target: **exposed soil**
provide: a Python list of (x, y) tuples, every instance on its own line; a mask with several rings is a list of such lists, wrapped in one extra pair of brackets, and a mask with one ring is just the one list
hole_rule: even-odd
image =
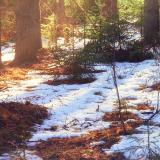
[[(120, 138), (120, 136), (125, 134), (123, 127), (119, 121), (118, 115), (117, 111), (112, 113), (106, 113), (103, 118), (104, 121), (112, 121), (112, 122), (109, 128), (91, 132), (88, 134), (84, 135), (80, 137), (67, 138), (63, 139), (59, 138), (52, 138), (45, 142), (42, 142), (36, 146), (37, 154), (45, 160), (125, 160), (125, 158), (122, 153), (108, 154), (105, 153), (103, 149), (108, 149), (114, 144), (119, 142)], [(123, 112), (123, 115), (125, 123), (125, 127), (128, 135), (130, 135), (134, 133), (136, 133), (136, 128), (140, 126), (143, 122), (140, 118), (133, 114), (129, 112)], [(101, 141), (105, 142), (104, 143), (96, 145), (90, 145), (94, 142), (99, 142)], [(126, 121), (130, 119), (134, 120), (132, 121)]]
[(156, 89), (156, 91), (160, 91), (160, 82), (155, 84), (149, 87), (151, 88), (151, 89), (155, 91)]
[[(90, 132), (90, 133), (81, 137), (68, 138), (64, 139), (58, 138), (49, 139), (47, 142), (43, 142), (39, 144), (36, 146), (37, 152), (37, 154), (45, 160), (63, 160), (61, 159), (68, 160), (109, 160), (109, 158), (115, 160), (120, 159), (118, 160), (126, 159), (120, 153), (116, 155), (107, 155), (103, 152), (102, 148), (110, 148), (111, 146), (119, 141), (119, 136), (113, 135), (112, 136), (111, 131), (114, 131), (114, 127), (112, 130), (108, 129), (106, 129), (94, 132)], [(104, 144), (96, 146), (92, 146), (91, 143), (95, 141), (100, 141), (100, 140), (105, 142)]]
[(120, 120), (121, 117), (124, 122), (125, 121), (129, 119), (140, 120), (140, 118), (134, 114), (130, 112), (123, 112), (121, 113), (122, 117), (121, 116), (120, 118), (120, 113), (117, 111), (113, 112), (111, 112), (110, 114), (110, 112), (105, 114), (103, 117), (103, 120), (106, 121), (112, 121), (110, 122), (116, 121), (120, 121)]
[(13, 102), (9, 103), (0, 103), (0, 154), (14, 150), (18, 147), (20, 147), (22, 143), (29, 139), (31, 136), (31, 132), (35, 130), (34, 127), (35, 124), (41, 124), (43, 120), (44, 119), (48, 117), (48, 113), (46, 109), (46, 108), (37, 105), (33, 105), (28, 102), (26, 104), (22, 104)]
[(151, 91), (160, 91), (160, 82), (158, 83), (156, 83), (150, 86), (142, 85), (140, 86), (139, 90), (143, 90), (147, 88), (151, 89)]
[(144, 111), (142, 110), (152, 110), (150, 111), (154, 110), (154, 107), (151, 106), (147, 104), (142, 104), (144, 103), (140, 104), (138, 104), (135, 108), (134, 106), (135, 109), (140, 111), (140, 110)]

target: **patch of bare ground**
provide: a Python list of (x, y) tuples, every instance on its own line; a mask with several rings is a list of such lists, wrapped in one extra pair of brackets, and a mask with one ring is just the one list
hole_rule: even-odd
[(141, 91), (142, 91), (148, 87), (144, 84), (143, 84), (139, 86), (138, 90)]
[(18, 81), (26, 79), (26, 76), (25, 76), (28, 71), (28, 69), (27, 68), (11, 67), (6, 66), (6, 67), (1, 68), (0, 71), (0, 91), (1, 91), (7, 88), (8, 86), (8, 81)]
[(24, 80), (27, 79), (26, 75), (29, 71), (38, 70), (44, 70), (49, 67), (47, 66), (52, 63), (53, 63), (53, 60), (50, 55), (48, 51), (46, 50), (42, 50), (38, 55), (38, 57), (37, 62), (29, 64), (24, 64), (20, 66), (18, 66), (13, 62), (5, 63), (0, 69), (0, 91), (2, 91), (9, 87), (8, 84), (8, 82), (14, 81), (14, 83), (16, 82), (17, 84), (20, 80)]
[[(108, 149), (114, 144), (119, 142), (120, 138), (120, 136), (125, 134), (123, 127), (119, 121), (119, 114), (118, 112), (114, 112), (112, 113), (106, 113), (103, 118), (104, 121), (110, 121), (112, 122), (109, 128), (96, 131), (93, 131), (87, 134), (80, 137), (67, 138), (63, 139), (59, 138), (54, 138), (47, 140), (49, 141), (39, 143), (36, 147), (37, 153), (37, 154), (45, 160), (125, 160), (125, 158), (122, 153), (119, 153), (107, 154), (102, 150), (104, 149)], [(135, 133), (136, 133), (136, 128), (140, 126), (143, 122), (140, 118), (133, 114), (128, 112), (124, 112), (123, 115), (123, 120), (126, 121), (125, 123), (126, 130), (128, 135)], [(104, 143), (96, 145), (95, 146), (91, 145), (94, 142), (100, 142), (98, 141), (103, 141)], [(132, 119), (134, 121), (128, 121), (126, 120)]]
[[(125, 159), (121, 153), (114, 154), (112, 155), (108, 155), (103, 152), (103, 147), (108, 148), (112, 146), (112, 144), (116, 143), (120, 140), (119, 136), (115, 136), (111, 134), (111, 130), (107, 129), (95, 132), (90, 132), (89, 134), (81, 136), (82, 137), (64, 138), (66, 139), (56, 138), (50, 139), (46, 142), (42, 142), (36, 146), (37, 154), (45, 160), (123, 160)], [(105, 144), (97, 146), (91, 146), (90, 144), (94, 141), (98, 141), (101, 140), (105, 141)]]
[(125, 121), (129, 119), (140, 120), (140, 118), (134, 114), (130, 112), (121, 112), (122, 118), (121, 116), (120, 118), (120, 113), (118, 111), (114, 111), (112, 112), (107, 113), (103, 116), (103, 120), (106, 121), (114, 122), (115, 121), (120, 121), (120, 120), (121, 117), (124, 122)]
[(151, 91), (159, 91), (160, 89), (160, 82), (159, 82), (157, 83), (156, 83), (150, 86), (142, 85), (139, 87), (139, 90), (143, 90), (147, 88), (151, 89)]
[(12, 102), (8, 103), (0, 103), (0, 154), (14, 150), (31, 137), (31, 132), (35, 131), (34, 126), (36, 124), (41, 124), (43, 120), (44, 119), (48, 117), (48, 113), (46, 109), (46, 108), (37, 105), (33, 105), (29, 103), (23, 104)]
[(155, 108), (147, 104), (143, 103), (139, 104), (137, 104), (137, 106), (133, 108), (139, 111), (141, 110), (144, 111), (142, 110), (146, 111), (144, 110), (149, 110), (153, 111), (154, 109)]
[(154, 91), (160, 91), (160, 81), (159, 83), (153, 84), (153, 85), (148, 88), (150, 88)]

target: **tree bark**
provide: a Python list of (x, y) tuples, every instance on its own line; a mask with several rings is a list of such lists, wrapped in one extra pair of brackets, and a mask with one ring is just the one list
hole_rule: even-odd
[(59, 25), (65, 24), (66, 20), (65, 7), (64, 0), (58, 0), (55, 4), (53, 9), (56, 16), (57, 22), (57, 24), (61, 24)]
[(42, 45), (41, 38), (40, 16), (40, 13), (39, 0), (17, 0), (16, 3), (16, 47), (15, 62), (19, 64), (25, 63), (29, 63), (35, 61), (37, 56), (38, 50), (41, 49)]
[(159, 36), (160, 34), (160, 0), (158, 0), (158, 3), (159, 13), (158, 17), (159, 15)]
[(101, 12), (101, 15), (106, 18), (107, 21), (111, 21), (116, 19), (115, 18), (117, 19), (119, 14), (118, 11), (118, 5), (117, 0), (103, 0), (103, 4)]
[(2, 21), (1, 8), (0, 10), (0, 66), (2, 66), (2, 45), (1, 41), (2, 33), (2, 25), (1, 21)]
[(150, 44), (154, 43), (155, 39), (158, 35), (159, 29), (159, 8), (158, 1), (160, 0), (145, 0), (144, 7), (144, 38), (145, 44)]

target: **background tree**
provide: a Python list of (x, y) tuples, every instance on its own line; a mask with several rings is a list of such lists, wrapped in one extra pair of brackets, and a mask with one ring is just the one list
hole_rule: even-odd
[(31, 62), (36, 60), (36, 56), (38, 51), (42, 46), (41, 37), (40, 16), (39, 0), (17, 0), (16, 5), (16, 47), (15, 62), (19, 64), (27, 62)]
[(158, 34), (159, 30), (159, 8), (158, 1), (160, 0), (145, 0), (144, 3), (144, 36), (145, 44), (149, 44), (153, 43)]
[(160, 0), (158, 0), (159, 10), (159, 35), (160, 33)]
[(117, 5), (118, 7), (117, 0), (104, 0), (103, 3), (101, 14), (102, 16), (106, 18), (106, 20), (110, 20), (109, 21), (117, 17), (119, 13), (118, 14), (118, 9)]
[(2, 66), (2, 58), (1, 60), (2, 54), (2, 12), (4, 5), (4, 0), (0, 0), (0, 66)]
[(55, 12), (57, 20), (58, 25), (59, 24), (61, 24), (65, 23), (66, 19), (65, 8), (64, 0), (59, 0), (57, 4), (56, 2)]
[(1, 7), (0, 10), (0, 67), (2, 65), (2, 61), (1, 58), (2, 54), (1, 43), (1, 27), (2, 29), (1, 25), (2, 26), (1, 20), (2, 22), (1, 18), (2, 20), (1, 11)]

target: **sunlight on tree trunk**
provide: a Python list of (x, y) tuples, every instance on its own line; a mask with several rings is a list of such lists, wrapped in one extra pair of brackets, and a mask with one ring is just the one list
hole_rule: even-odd
[(38, 51), (42, 46), (41, 39), (40, 18), (39, 0), (17, 0), (16, 9), (16, 49), (15, 62), (19, 64), (27, 62), (31, 62), (36, 60), (36, 56)]

